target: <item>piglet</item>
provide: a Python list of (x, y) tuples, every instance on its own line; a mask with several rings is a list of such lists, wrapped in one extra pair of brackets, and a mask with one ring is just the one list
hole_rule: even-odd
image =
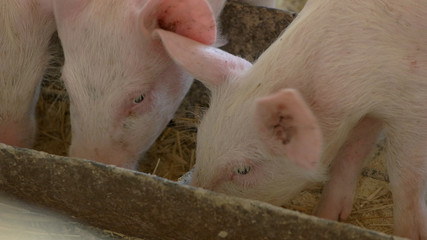
[(189, 39), (208, 45), (216, 41), (216, 27), (214, 15), (208, 3), (204, 0), (82, 0), (64, 1), (58, 0), (52, 2), (59, 35), (63, 48), (65, 60), (62, 72), (62, 77), (70, 97), (70, 107), (72, 131), (72, 139), (69, 155), (93, 160), (126, 168), (134, 169), (141, 154), (145, 152), (159, 135), (173, 116), (194, 79), (186, 71), (171, 60), (161, 42), (153, 33), (157, 29), (164, 29)]
[(198, 132), (197, 157), (191, 185), (237, 196), (261, 200), (278, 205), (283, 204), (309, 184), (328, 179), (315, 214), (328, 219), (345, 220), (351, 212), (357, 180), (364, 162), (372, 151), (381, 131), (385, 133), (385, 156), (393, 195), (395, 234), (414, 239), (427, 239), (427, 213), (426, 202), (427, 168), (427, 55), (427, 0), (390, 1), (309, 0), (303, 10), (285, 32), (262, 55), (253, 66), (244, 60), (221, 51), (181, 37), (171, 32), (158, 31), (170, 55), (193, 75), (204, 82), (212, 92), (210, 107), (201, 121)]
[(49, 58), (48, 47), (49, 41), (55, 29), (53, 13), (49, 9), (49, 5), (47, 1), (43, 0), (4, 0), (0, 2), (0, 119), (0, 142), (21, 147), (32, 147), (34, 140), (36, 128), (35, 113), (35, 108), (39, 93), (42, 76), (47, 66)]

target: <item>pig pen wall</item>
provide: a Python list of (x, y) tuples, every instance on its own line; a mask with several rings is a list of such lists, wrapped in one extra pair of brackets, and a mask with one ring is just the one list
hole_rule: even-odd
[[(232, 216), (232, 222), (211, 221), (212, 227), (200, 226), (211, 234), (218, 230), (217, 236), (239, 236), (237, 230), (221, 232), (221, 226), (231, 226), (239, 219), (262, 222), (268, 227), (259, 229), (249, 224), (245, 226), (255, 229), (264, 237), (259, 239), (270, 239), (274, 236), (307, 236), (305, 228), (284, 220), (280, 223), (273, 224), (271, 217), (300, 219), (304, 219), (304, 225), (315, 226), (320, 221), (319, 232), (324, 231), (329, 238), (334, 234), (341, 234), (349, 239), (354, 238), (346, 232), (378, 237), (385, 237), (375, 233), (330, 222), (319, 220), (263, 204), (250, 202), (249, 206), (255, 206), (257, 214), (266, 217), (258, 219), (249, 217), (253, 212), (240, 205), (248, 202), (232, 198), (230, 206), (227, 197), (203, 191), (202, 198), (198, 195), (201, 191), (179, 186), (165, 180), (110, 167), (103, 166), (73, 159), (46, 155), (30, 151), (5, 148), (0, 156), (0, 183), (1, 189), (25, 199), (55, 208), (84, 220), (95, 226), (112, 230), (132, 236), (151, 237), (147, 239), (180, 239), (180, 234), (173, 238), (170, 232), (161, 237), (161, 228), (187, 236), (198, 236), (201, 232), (183, 233), (181, 228), (192, 228), (193, 222), (184, 219), (183, 214), (194, 210), (183, 201), (189, 200), (187, 194), (191, 195), (191, 203), (198, 206), (193, 215), (195, 221), (202, 221), (201, 216), (212, 214), (212, 209), (216, 209), (215, 216), (220, 219)], [(173, 120), (149, 152), (140, 163), (139, 170), (172, 180), (176, 179), (191, 168), (195, 161), (196, 125), (201, 114), (208, 106), (208, 92), (200, 83), (196, 81)], [(225, 8), (221, 16), (221, 28), (229, 43), (223, 49), (247, 59), (252, 62), (273, 42), (293, 19), (295, 14), (278, 10), (253, 7), (231, 1)], [(60, 74), (58, 70), (63, 63), (63, 58), (57, 37), (53, 37), (51, 46), (54, 57), (44, 79), (37, 111), (39, 128), (35, 149), (58, 155), (65, 156), (71, 140), (69, 116), (69, 99), (59, 78)], [(357, 197), (353, 211), (348, 223), (362, 227), (388, 233), (392, 233), (392, 206), (391, 195), (387, 183), (388, 179), (382, 161), (381, 145), (379, 145), (370, 165), (365, 167), (359, 184)], [(303, 192), (289, 203), (284, 207), (310, 214), (319, 198), (322, 186), (318, 185)], [(11, 159), (31, 166), (26, 169), (16, 163)], [(163, 185), (160, 196), (154, 191)], [(315, 233), (316, 239), (323, 239), (321, 233)], [(100, 198), (93, 194), (99, 192), (94, 188), (100, 188)], [(245, 233), (243, 228), (240, 238), (244, 240)], [(83, 185), (92, 192), (80, 189)], [(146, 226), (152, 227), (156, 230), (151, 232)], [(212, 198), (221, 200), (219, 205)], [(150, 219), (158, 222), (149, 224)], [(121, 184), (114, 184), (113, 178)], [(154, 194), (156, 198), (146, 198)], [(123, 218), (122, 224), (116, 221)], [(162, 207), (169, 210), (157, 210)], [(255, 234), (248, 230), (246, 234)]]

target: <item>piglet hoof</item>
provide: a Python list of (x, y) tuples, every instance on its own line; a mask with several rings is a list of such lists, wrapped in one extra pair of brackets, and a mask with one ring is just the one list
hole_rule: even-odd
[(314, 215), (318, 217), (331, 220), (342, 221), (347, 220), (351, 212), (353, 202), (353, 198), (344, 197), (342, 198), (337, 198), (335, 195), (334, 197), (328, 196), (330, 197), (326, 196), (323, 195), (317, 207), (314, 212)]

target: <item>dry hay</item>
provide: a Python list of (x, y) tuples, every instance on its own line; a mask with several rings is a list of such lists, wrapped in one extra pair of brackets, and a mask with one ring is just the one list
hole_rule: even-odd
[(38, 130), (34, 148), (37, 150), (43, 151), (54, 154), (65, 156), (67, 153), (71, 137), (71, 128), (69, 114), (69, 99), (64, 86), (63, 82), (59, 80), (61, 76), (60, 69), (64, 63), (64, 59), (62, 49), (60, 45), (60, 41), (56, 32), (50, 41), (49, 50), (52, 56), (49, 62), (49, 66), (44, 75), (41, 87), (39, 100), (37, 104), (36, 114), (38, 125)]
[(195, 162), (195, 158), (196, 126), (198, 120), (194, 118), (176, 117), (159, 138), (141, 162), (138, 169), (141, 171), (150, 173), (165, 178), (172, 180), (176, 180), (185, 173), (191, 169)]
[(48, 152), (53, 154), (65, 156), (67, 153), (71, 138), (71, 128), (69, 114), (69, 103), (68, 98), (61, 97), (64, 93), (55, 89), (54, 85), (50, 85), (42, 88), (42, 93), (38, 102), (37, 109), (37, 119), (39, 127), (34, 148), (37, 150)]

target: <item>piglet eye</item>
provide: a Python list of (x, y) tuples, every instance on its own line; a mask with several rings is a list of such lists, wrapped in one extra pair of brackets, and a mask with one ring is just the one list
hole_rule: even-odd
[(245, 167), (236, 168), (235, 171), (237, 174), (244, 175), (248, 174), (250, 172), (251, 168), (250, 166), (243, 166)]
[(145, 98), (145, 94), (141, 94), (141, 95), (135, 98), (134, 98), (133, 102), (136, 104), (141, 103)]

